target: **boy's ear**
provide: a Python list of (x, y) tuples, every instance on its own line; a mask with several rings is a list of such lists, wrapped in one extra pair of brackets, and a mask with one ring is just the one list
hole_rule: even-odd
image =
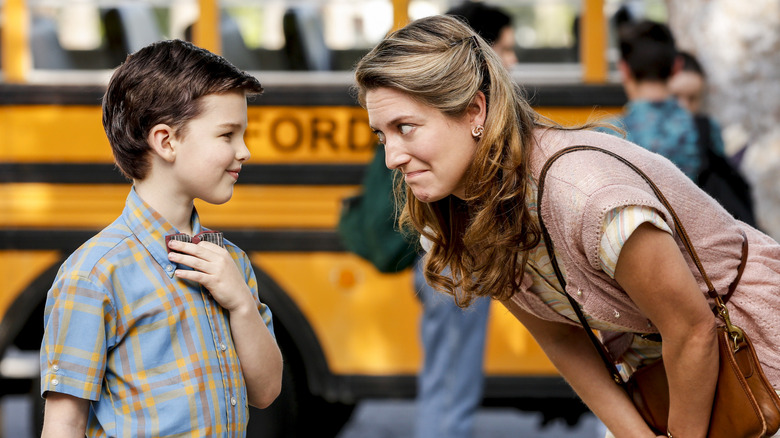
[(153, 152), (167, 162), (173, 162), (175, 158), (176, 153), (175, 136), (173, 128), (166, 124), (158, 124), (150, 129), (147, 140)]

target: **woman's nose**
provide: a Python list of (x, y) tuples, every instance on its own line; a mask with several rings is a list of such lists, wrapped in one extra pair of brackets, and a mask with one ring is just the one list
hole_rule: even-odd
[(402, 166), (409, 161), (409, 156), (402, 148), (395, 146), (389, 146), (385, 143), (385, 163), (388, 168), (392, 170), (396, 169)]

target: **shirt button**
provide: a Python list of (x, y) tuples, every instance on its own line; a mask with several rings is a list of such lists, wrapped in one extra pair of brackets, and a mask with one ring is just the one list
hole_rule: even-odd
[(615, 318), (619, 318), (620, 316), (620, 315), (619, 311), (615, 310), (614, 311), (614, 316)]
[(234, 406), (238, 403), (237, 402), (235, 398), (236, 397), (231, 397), (230, 400), (231, 405)]
[(60, 369), (58, 365), (56, 365), (56, 364), (52, 366), (52, 370), (56, 372)]
[(579, 288), (576, 293), (578, 296), (582, 296), (582, 292)]
[(56, 379), (52, 379), (51, 383), (53, 386), (57, 386), (59, 383), (58, 379), (54, 378)]
[(173, 265), (167, 265), (166, 267), (166, 271), (168, 272), (172, 272), (174, 268), (173, 269)]
[(223, 352), (226, 351), (227, 347), (224, 343), (221, 343), (220, 346), (220, 348)]

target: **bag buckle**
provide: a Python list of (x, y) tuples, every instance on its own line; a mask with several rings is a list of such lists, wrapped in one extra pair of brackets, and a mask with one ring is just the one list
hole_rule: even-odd
[(734, 352), (738, 352), (740, 343), (744, 338), (744, 333), (742, 329), (731, 322), (728, 310), (719, 295), (715, 300), (718, 308), (718, 313), (722, 318), (725, 322), (726, 328), (734, 344), (733, 348)]

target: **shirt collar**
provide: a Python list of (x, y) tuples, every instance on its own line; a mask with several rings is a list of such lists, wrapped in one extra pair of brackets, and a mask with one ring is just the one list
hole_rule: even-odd
[(644, 99), (638, 99), (631, 101), (627, 103), (627, 108), (635, 110), (642, 108), (648, 107), (660, 109), (665, 110), (671, 110), (679, 106), (675, 97), (671, 96), (661, 101), (652, 101)]
[[(168, 253), (165, 243), (165, 235), (180, 232), (139, 196), (133, 186), (128, 196), (122, 217), (125, 222), (132, 232), (151, 255), (170, 277), (174, 276), (174, 272), (177, 268), (176, 264), (168, 261)], [(193, 234), (203, 231), (197, 212), (193, 207), (191, 219)]]

